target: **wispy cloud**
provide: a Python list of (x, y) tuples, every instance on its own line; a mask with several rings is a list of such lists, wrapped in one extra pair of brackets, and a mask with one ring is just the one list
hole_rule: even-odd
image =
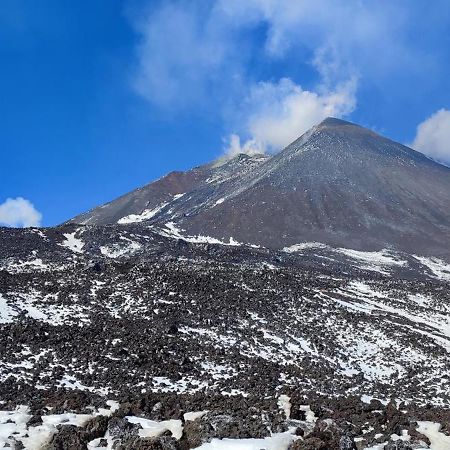
[[(276, 150), (287, 144), (308, 128), (328, 115), (346, 117), (356, 108), (358, 80), (371, 80), (378, 85), (382, 84), (385, 76), (399, 70), (412, 70), (424, 59), (410, 45), (410, 8), (402, 1), (367, 2), (358, 0), (305, 0), (296, 2), (289, 0), (217, 0), (210, 2), (163, 2), (135, 15), (134, 25), (141, 39), (137, 49), (138, 63), (134, 79), (134, 86), (137, 92), (154, 105), (174, 111), (199, 109), (206, 106), (208, 114), (222, 117), (224, 128), (230, 132), (226, 152), (232, 155), (238, 150), (249, 152), (263, 149)], [(310, 80), (306, 89), (300, 73), (295, 77), (282, 74), (274, 79), (254, 74), (253, 66), (258, 57), (261, 64), (298, 61), (302, 64), (308, 64), (316, 73), (315, 83)]]
[(138, 11), (133, 16), (133, 23), (141, 38), (137, 48), (138, 64), (133, 83), (135, 90), (151, 103), (170, 110), (179, 110), (191, 106), (197, 107), (205, 99), (220, 95), (220, 87), (229, 82), (231, 87), (236, 83), (240, 57), (232, 32), (233, 26), (221, 17), (215, 9), (204, 2), (185, 3), (181, 2), (164, 2), (158, 7), (152, 7), (145, 11)]
[(4, 203), (0, 204), (0, 225), (4, 225), (14, 227), (26, 227), (39, 226), (41, 222), (42, 216), (40, 212), (36, 210), (33, 204), (28, 200), (18, 196), (16, 199), (8, 198)]
[(289, 79), (282, 79), (277, 83), (261, 82), (251, 87), (249, 95), (244, 104), (244, 114), (242, 131), (252, 138), (242, 146), (242, 151), (247, 153), (246, 149), (252, 149), (256, 147), (268, 151), (277, 151), (290, 143), (314, 125), (329, 116), (343, 117), (352, 112), (356, 104), (355, 92), (356, 88), (356, 81), (351, 80), (338, 86), (333, 90), (320, 93), (305, 90)]
[(436, 160), (445, 164), (450, 165), (450, 111), (445, 109), (441, 109), (418, 125), (415, 138), (411, 145), (415, 149)]
[(227, 139), (224, 139), (225, 143), (225, 147), (224, 156), (227, 159), (229, 156), (231, 158), (239, 154), (243, 153), (249, 155), (265, 154), (266, 148), (262, 142), (255, 139), (249, 139), (243, 143), (239, 135), (235, 134), (231, 134)]

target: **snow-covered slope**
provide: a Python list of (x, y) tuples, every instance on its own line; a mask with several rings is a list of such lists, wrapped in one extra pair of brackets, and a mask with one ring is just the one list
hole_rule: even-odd
[[(205, 240), (187, 240), (150, 230), (138, 234), (139, 225), (103, 228), (70, 226), (47, 231), (17, 230), (24, 250), (19, 255), (9, 248), (9, 230), (3, 229), (0, 236), (3, 252), (1, 260), (0, 323), (13, 335), (25, 326), (35, 331), (3, 346), (1, 370), (6, 377), (15, 366), (16, 376), (23, 380), (36, 380), (36, 355), (40, 355), (38, 381), (46, 390), (60, 384), (69, 377), (94, 392), (117, 393), (144, 389), (183, 392), (193, 392), (205, 387), (214, 391), (261, 392), (268, 394), (276, 391), (280, 379), (288, 386), (301, 386), (306, 392), (341, 393), (347, 390), (353, 394), (441, 404), (450, 398), (450, 387), (446, 374), (450, 350), (450, 302), (447, 288), (449, 267), (445, 262), (399, 253), (364, 253), (310, 244), (277, 252), (241, 245), (212, 244)], [(163, 359), (151, 352), (146, 354), (143, 366), (134, 355), (142, 345), (169, 353)], [(181, 375), (174, 364), (181, 357), (190, 358), (189, 369)], [(64, 368), (55, 379), (48, 380), (47, 371), (60, 365)], [(247, 381), (257, 366), (259, 383)], [(82, 354), (85, 344), (92, 349), (92, 357)], [(123, 373), (124, 358), (133, 370)], [(62, 347), (58, 342), (65, 335), (71, 336)], [(74, 354), (84, 355), (81, 360), (71, 361)], [(45, 340), (38, 338), (45, 329)]]
[[(125, 415), (139, 418), (132, 422), (136, 435), (143, 437), (146, 429), (163, 430), (166, 420), (179, 420), (180, 411), (220, 410), (247, 417), (232, 428), (217, 428), (217, 416), (194, 420), (196, 426), (219, 430), (202, 435), (184, 426), (179, 442), (172, 436), (162, 449), (226, 448), (226, 444), (252, 448), (296, 449), (296, 428), (306, 426), (304, 443), (332, 418), (341, 425), (329, 436), (333, 443), (345, 438), (347, 432), (360, 442), (382, 443), (401, 435), (406, 422), (411, 423), (410, 433), (417, 429), (416, 418), (433, 423), (429, 431), (445, 442), (445, 434), (435, 430), (450, 399), (449, 359), (450, 345), (450, 300), (448, 288), (449, 265), (443, 260), (387, 250), (379, 252), (363, 252), (308, 242), (275, 251), (231, 241), (224, 244), (212, 237), (184, 235), (175, 225), (163, 228), (132, 223), (108, 226), (69, 225), (48, 229), (0, 229), (0, 400), (11, 422), (0, 427), (0, 434), (17, 431), (16, 439), (41, 431), (49, 440), (70, 439), (51, 428), (25, 423), (16, 424), (13, 408), (45, 415), (44, 405), (56, 405), (52, 414), (89, 413), (88, 406), (105, 408), (107, 399), (137, 406), (126, 408), (100, 432), (88, 434), (82, 427), (63, 428), (96, 449), (120, 440), (129, 441), (126, 422), (118, 432), (114, 421)], [(294, 398), (292, 410), (311, 405), (322, 420), (312, 423), (296, 412), (293, 422), (280, 423), (279, 413), (290, 406), (283, 395)], [(394, 409), (405, 418), (386, 427), (376, 412), (403, 402), (402, 411)], [(179, 414), (154, 412), (159, 402), (186, 401), (188, 410), (178, 407)], [(348, 424), (368, 420), (369, 414), (375, 414), (372, 428), (357, 432), (346, 431)], [(249, 429), (247, 408), (260, 411), (261, 429)], [(236, 442), (210, 440), (216, 437), (251, 437), (257, 440)], [(360, 410), (357, 415), (342, 407), (344, 399)], [(151, 396), (152, 410), (142, 410), (143, 397)], [(185, 445), (188, 434), (205, 437)], [(124, 449), (136, 448), (133, 439)], [(68, 398), (78, 399), (71, 408)], [(150, 425), (149, 419), (165, 423)], [(263, 398), (269, 405), (258, 404)]]

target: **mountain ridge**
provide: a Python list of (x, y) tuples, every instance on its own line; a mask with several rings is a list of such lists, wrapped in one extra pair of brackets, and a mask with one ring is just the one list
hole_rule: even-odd
[(441, 243), (450, 241), (450, 169), (405, 146), (358, 125), (335, 118), (327, 118), (275, 155), (253, 157), (241, 154), (218, 165), (211, 163), (183, 172), (173, 173), (74, 219), (69, 222), (101, 225), (136, 220), (150, 226), (164, 226), (170, 222), (190, 235), (204, 235), (226, 241), (231, 240), (278, 249), (303, 242), (316, 241), (331, 245), (362, 250), (379, 250), (388, 246), (410, 252), (416, 251), (439, 255), (450, 254), (450, 245)]

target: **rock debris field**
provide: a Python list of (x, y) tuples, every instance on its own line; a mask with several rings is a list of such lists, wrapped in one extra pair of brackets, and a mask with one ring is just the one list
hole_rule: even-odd
[(450, 449), (450, 294), (450, 265), (441, 259), (390, 251), (364, 252), (304, 242), (278, 251), (232, 243), (226, 245), (185, 238), (169, 230), (132, 223), (107, 226), (66, 225), (49, 229), (0, 229), (0, 448), (31, 449), (261, 449), (274, 450), (325, 449)]

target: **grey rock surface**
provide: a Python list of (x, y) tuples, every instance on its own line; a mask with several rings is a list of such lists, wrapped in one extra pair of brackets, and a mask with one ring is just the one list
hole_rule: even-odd
[(307, 241), (315, 241), (354, 249), (369, 250), (391, 247), (410, 252), (441, 256), (450, 254), (450, 169), (429, 159), (422, 154), (357, 125), (330, 117), (306, 133), (279, 153), (271, 157), (241, 155), (229, 161), (202, 166), (187, 172), (174, 173), (105, 205), (74, 218), (71, 222), (102, 225), (130, 219), (130, 215), (144, 215), (138, 220), (163, 226), (171, 222), (189, 235), (211, 236), (226, 242), (231, 238), (237, 241), (278, 249)]

